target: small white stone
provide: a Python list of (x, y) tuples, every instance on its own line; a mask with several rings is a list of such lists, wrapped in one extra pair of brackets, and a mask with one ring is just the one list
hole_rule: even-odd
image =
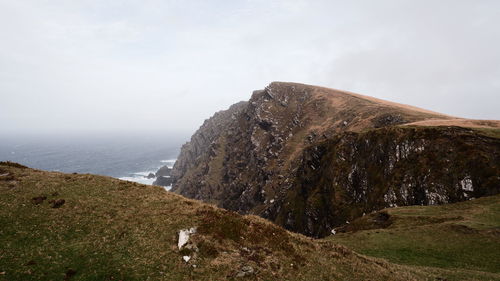
[(336, 233), (335, 229), (332, 229), (331, 232), (334, 236)]
[(190, 261), (189, 260), (192, 258), (189, 256), (183, 256), (183, 259), (186, 263)]

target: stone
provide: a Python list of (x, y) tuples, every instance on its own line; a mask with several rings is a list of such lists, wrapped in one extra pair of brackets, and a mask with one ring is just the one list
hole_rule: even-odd
[(173, 179), (172, 177), (168, 177), (160, 176), (156, 178), (156, 179), (153, 183), (153, 185), (164, 186), (168, 186), (172, 185), (173, 181)]
[(172, 169), (170, 167), (166, 166), (162, 166), (156, 173), (156, 177), (162, 176), (166, 177), (170, 177), (171, 175), (171, 173)]
[(178, 246), (179, 250), (183, 248), (182, 247), (188, 243), (190, 235), (196, 233), (196, 227), (194, 227), (187, 229), (183, 229), (179, 231), (178, 238)]
[(253, 275), (255, 272), (253, 267), (246, 265), (248, 266), (243, 266), (239, 271), (236, 276), (236, 277), (240, 277), (239, 278), (251, 275)]

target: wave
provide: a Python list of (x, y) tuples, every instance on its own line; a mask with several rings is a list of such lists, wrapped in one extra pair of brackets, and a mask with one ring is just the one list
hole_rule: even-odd
[[(156, 179), (156, 177), (151, 178), (147, 178), (148, 175), (157, 173), (155, 172), (164, 165), (160, 166), (154, 170), (143, 171), (131, 173), (129, 176), (121, 177), (118, 178), (121, 180), (135, 182), (148, 185), (153, 185), (153, 183)], [(172, 168), (174, 163), (175, 163), (176, 159), (168, 159), (166, 160), (160, 160), (160, 163), (164, 164), (170, 168)], [(167, 186), (165, 187), (164, 187), (167, 191), (171, 189), (171, 186)]]

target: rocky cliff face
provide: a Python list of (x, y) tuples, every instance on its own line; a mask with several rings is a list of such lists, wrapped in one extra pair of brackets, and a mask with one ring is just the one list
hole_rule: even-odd
[[(263, 90), (255, 91), (248, 103), (239, 103), (207, 120), (184, 147), (171, 173), (175, 181), (172, 190), (188, 197), (203, 200), (240, 213), (260, 215), (292, 230), (316, 237), (324, 236), (332, 229), (366, 213), (389, 206), (419, 204), (436, 204), (459, 201), (500, 192), (500, 143), (497, 129), (486, 128), (474, 129), (451, 126), (427, 126), (407, 125), (432, 120), (433, 124), (456, 122), (460, 126), (460, 120), (432, 112), (341, 91), (299, 84), (274, 82)], [(493, 121), (487, 124), (497, 126), (498, 122)], [(473, 125), (477, 123), (467, 120)]]
[(179, 186), (184, 180), (188, 181), (193, 173), (193, 170), (203, 165), (207, 158), (213, 155), (222, 135), (226, 134), (226, 129), (235, 126), (236, 119), (246, 106), (248, 102), (241, 102), (231, 106), (228, 110), (221, 111), (216, 113), (210, 118), (206, 120), (203, 124), (191, 138), (191, 140), (182, 146), (180, 154), (171, 171), (170, 176), (179, 183), (174, 188)]
[(322, 143), (307, 148), (303, 153), (292, 183), (282, 189), (282, 193), (273, 204), (260, 214), (289, 229), (317, 237), (325, 236), (335, 227), (374, 211), (389, 207), (413, 205), (430, 205), (457, 202), (488, 195), (498, 194), (500, 190), (500, 139), (483, 136), (473, 130), (456, 127), (445, 128), (439, 127), (391, 127), (360, 133), (347, 132)]

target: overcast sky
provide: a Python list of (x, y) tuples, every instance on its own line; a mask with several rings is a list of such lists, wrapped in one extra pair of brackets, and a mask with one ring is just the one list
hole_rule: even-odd
[(500, 0), (460, 0), (329, 1), (257, 0), (198, 1), (180, 0), (122, 0), (0, 0), (0, 127), (2, 132), (140, 132), (157, 131), (190, 133), (215, 112), (241, 100), (249, 100), (252, 90), (263, 88), (271, 81), (293, 81), (352, 91), (462, 117), (500, 120)]

